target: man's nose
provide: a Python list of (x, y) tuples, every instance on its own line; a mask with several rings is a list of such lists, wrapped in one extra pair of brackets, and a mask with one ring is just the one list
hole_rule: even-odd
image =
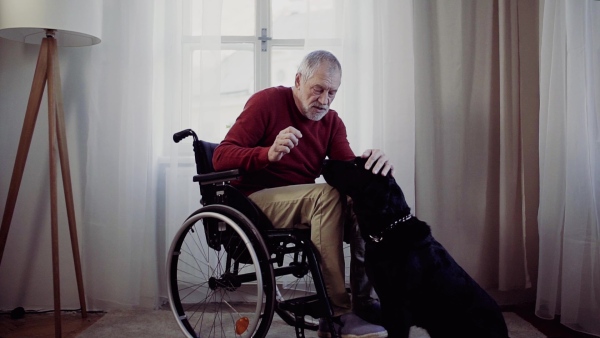
[(328, 92), (326, 91), (324, 91), (318, 98), (319, 103), (323, 105), (328, 105), (329, 103)]

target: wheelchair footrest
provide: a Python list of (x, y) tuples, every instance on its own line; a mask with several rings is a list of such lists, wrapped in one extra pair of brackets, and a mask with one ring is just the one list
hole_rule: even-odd
[(310, 296), (300, 297), (279, 302), (279, 308), (283, 310), (288, 311), (300, 316), (309, 315), (314, 318), (320, 318), (325, 317), (330, 315), (328, 312), (327, 306), (324, 306), (318, 295), (312, 295)]

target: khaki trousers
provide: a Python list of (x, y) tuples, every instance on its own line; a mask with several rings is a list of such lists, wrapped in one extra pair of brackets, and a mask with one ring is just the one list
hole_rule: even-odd
[(308, 226), (311, 230), (311, 239), (321, 256), (321, 268), (329, 297), (330, 297), (335, 315), (337, 316), (351, 311), (351, 300), (345, 288), (345, 277), (343, 245), (346, 197), (342, 197), (333, 187), (323, 183), (287, 186), (262, 190), (250, 195), (250, 199), (257, 204), (276, 227), (281, 228), (304, 227)]

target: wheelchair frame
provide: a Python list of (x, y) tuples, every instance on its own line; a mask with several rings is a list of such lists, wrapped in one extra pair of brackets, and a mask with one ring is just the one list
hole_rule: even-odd
[[(228, 183), (242, 176), (239, 170), (216, 172), (212, 165), (212, 155), (216, 144), (199, 140), (193, 130), (187, 129), (172, 135), (176, 143), (192, 135), (197, 174), (192, 180), (199, 183), (203, 206), (190, 215), (182, 225), (174, 238), (168, 254), (167, 265), (169, 298), (172, 311), (182, 331), (189, 337), (233, 336), (238, 337), (264, 337), (268, 332), (275, 312), (287, 323), (295, 327), (296, 337), (304, 338), (304, 329), (317, 330), (319, 318), (326, 318), (333, 337), (339, 337), (333, 329), (333, 312), (321, 272), (318, 253), (310, 239), (310, 229), (277, 229), (248, 198)], [(292, 276), (310, 286), (310, 291), (279, 288), (275, 278)], [(305, 320), (308, 315), (315, 320)]]

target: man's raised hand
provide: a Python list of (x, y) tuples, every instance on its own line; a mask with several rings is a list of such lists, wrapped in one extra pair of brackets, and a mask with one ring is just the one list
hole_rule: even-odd
[(273, 144), (270, 148), (268, 152), (268, 157), (269, 161), (274, 162), (279, 161), (285, 155), (291, 152), (292, 149), (298, 145), (299, 140), (302, 136), (301, 132), (295, 128), (290, 126), (280, 131), (275, 140)]

